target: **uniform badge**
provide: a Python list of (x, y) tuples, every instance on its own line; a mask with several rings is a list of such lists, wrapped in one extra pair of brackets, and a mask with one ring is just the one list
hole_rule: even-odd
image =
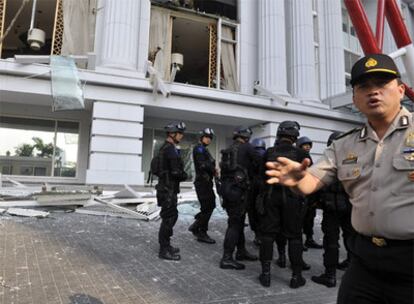
[(409, 173), (408, 174), (408, 179), (412, 182), (414, 182), (414, 171), (413, 171)]
[(410, 132), (406, 138), (405, 141), (405, 145), (409, 147), (414, 147), (414, 132)]
[(358, 157), (355, 153), (351, 152), (350, 153), (349, 152), (347, 156), (342, 162), (342, 164), (353, 164), (357, 162), (358, 158)]
[(374, 58), (370, 58), (366, 61), (365, 66), (367, 68), (375, 67), (378, 63)]
[(354, 168), (352, 171), (352, 175), (353, 177), (357, 177), (360, 176), (360, 169), (358, 168)]
[(409, 161), (414, 161), (414, 151), (413, 153), (406, 155), (404, 155), (404, 158)]

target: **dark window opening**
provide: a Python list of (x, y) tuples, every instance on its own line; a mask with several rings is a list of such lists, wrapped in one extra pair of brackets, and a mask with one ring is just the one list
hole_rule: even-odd
[(180, 71), (176, 73), (174, 81), (176, 82), (202, 86), (208, 86), (209, 53), (209, 35), (208, 26), (204, 23), (182, 18), (174, 18), (173, 22), (172, 41), (172, 53), (181, 53), (184, 59), (184, 63)]
[[(32, 49), (27, 41), (28, 29), (29, 31), (31, 21), (32, 1), (26, 4), (23, 10), (5, 39), (2, 45), (1, 58), (10, 58), (15, 56), (13, 55), (50, 55), (56, 6), (56, 0), (37, 0), (34, 28), (42, 29), (45, 33), (45, 44), (37, 51)], [(14, 0), (12, 1), (7, 1), (5, 17), (4, 29), (8, 28), (11, 22), (24, 0)]]

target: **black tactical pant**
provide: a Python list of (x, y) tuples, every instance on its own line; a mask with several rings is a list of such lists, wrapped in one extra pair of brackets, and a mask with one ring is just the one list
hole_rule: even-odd
[(276, 240), (279, 251), (284, 251), (287, 242), (288, 246), (288, 254), (292, 267), (293, 272), (297, 273), (301, 272), (303, 263), (302, 226), (305, 209), (304, 203), (300, 198), (285, 196), (285, 198), (279, 194), (273, 195), (265, 201), (265, 209), (264, 214), (260, 216), (259, 231), (261, 240), (260, 251), (260, 260), (263, 262), (273, 260), (273, 245)]
[(314, 221), (314, 220), (316, 216), (316, 207), (312, 206), (308, 206), (307, 210), (304, 217), (303, 232), (308, 240), (313, 238), (314, 231), (313, 233)]
[(343, 240), (349, 259), (349, 254), (348, 241), (349, 237), (355, 232), (352, 226), (351, 221), (351, 207), (341, 212), (327, 208), (323, 208), (323, 217), (321, 226), (323, 234), (323, 241), (324, 253), (323, 257), (324, 261), (324, 265), (327, 271), (331, 273), (335, 273), (335, 270), (338, 263), (339, 255), (339, 249), (340, 227), (342, 230)]
[(161, 250), (162, 249), (170, 246), (170, 239), (173, 234), (173, 228), (178, 218), (177, 201), (177, 193), (173, 191), (169, 191), (167, 187), (162, 188), (164, 189), (157, 189), (157, 202), (161, 209), (160, 213), (161, 221), (158, 238)]
[(258, 196), (260, 192), (260, 183), (253, 181), (252, 180), (251, 185), (252, 185), (248, 193), (247, 208), (247, 214), (251, 230), (256, 234), (258, 233), (258, 215), (256, 209), (256, 199)]
[(388, 241), (386, 246), (379, 247), (373, 243), (370, 238), (363, 236), (359, 234), (355, 234), (349, 238), (349, 247), (352, 253), (351, 263), (342, 279), (338, 295), (338, 304), (414, 304), (414, 241)]
[(232, 255), (236, 247), (241, 251), (245, 249), (245, 243), (244, 226), (246, 214), (246, 202), (244, 194), (239, 201), (232, 201), (224, 200), (223, 204), (228, 215), (228, 224), (224, 240), (224, 255)]
[(198, 178), (197, 177), (194, 183), (197, 196), (200, 203), (200, 211), (195, 217), (196, 220), (193, 227), (205, 233), (208, 229), (208, 224), (212, 214), (216, 205), (215, 201), (216, 199), (213, 189), (213, 184), (212, 180), (209, 180)]

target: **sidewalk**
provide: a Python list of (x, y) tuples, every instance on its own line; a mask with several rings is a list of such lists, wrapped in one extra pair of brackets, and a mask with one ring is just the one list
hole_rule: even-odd
[[(226, 218), (222, 211), (216, 209), (211, 221), (209, 234), (218, 241), (215, 245), (210, 245), (197, 242), (187, 230), (197, 209), (189, 205), (182, 205), (173, 240), (173, 244), (180, 247), (182, 260), (177, 262), (168, 262), (158, 258), (157, 234), (160, 221), (150, 222), (68, 213), (52, 213), (49, 218), (41, 219), (0, 216), (0, 303), (9, 304), (37, 304), (56, 303), (71, 304), (132, 303), (171, 304), (220, 303), (224, 304), (271, 303), (286, 304), (290, 303), (319, 304), (336, 303), (337, 288), (327, 288), (313, 283), (310, 279), (311, 275), (319, 274), (323, 271), (322, 260), (322, 250), (311, 249), (304, 253), (304, 258), (313, 268), (305, 273), (307, 283), (305, 287), (295, 290), (289, 288), (290, 270), (272, 266), (272, 286), (268, 288), (261, 287), (257, 279), (260, 269), (260, 262), (248, 262), (244, 271), (222, 270), (218, 266), (222, 253), (222, 245), (226, 224)], [(251, 242), (252, 236), (248, 227), (245, 228), (250, 251), (257, 252)], [(320, 242), (321, 234), (319, 225), (315, 228), (316, 238)], [(341, 276), (343, 272), (339, 271), (337, 276)]]

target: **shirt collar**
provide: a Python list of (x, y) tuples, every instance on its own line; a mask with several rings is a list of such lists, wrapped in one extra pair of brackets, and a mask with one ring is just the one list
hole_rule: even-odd
[[(386, 136), (392, 133), (396, 130), (402, 129), (406, 129), (411, 125), (414, 123), (413, 120), (413, 116), (405, 107), (401, 107), (400, 111), (391, 124), (387, 132)], [(378, 141), (378, 138), (369, 123), (366, 123), (366, 124), (361, 130), (359, 134), (359, 141), (363, 141), (369, 138), (375, 141)]]

